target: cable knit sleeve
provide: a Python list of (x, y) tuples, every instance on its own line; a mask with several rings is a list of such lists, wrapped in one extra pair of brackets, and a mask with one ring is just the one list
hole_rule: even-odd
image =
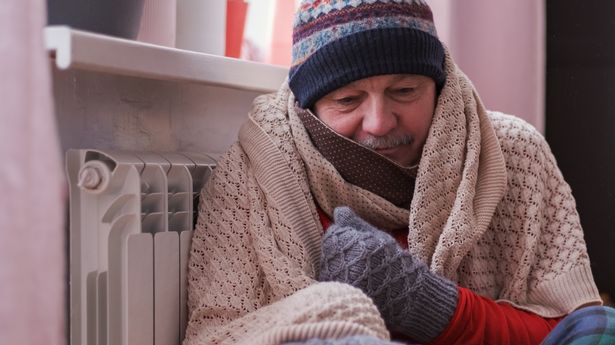
[(308, 339), (314, 337), (325, 338), (359, 334), (372, 335), (387, 340), (388, 334), (376, 308), (368, 297), (359, 290), (339, 283), (317, 283), (311, 278), (312, 274), (305, 264), (300, 243), (292, 243), (282, 236), (276, 236), (270, 215), (276, 212), (274, 205), (269, 205), (249, 169), (249, 161), (239, 145), (234, 145), (220, 161), (212, 176), (202, 191), (197, 226), (193, 236), (188, 275), (189, 321), (184, 345), (208, 344), (277, 344), (284, 341)]

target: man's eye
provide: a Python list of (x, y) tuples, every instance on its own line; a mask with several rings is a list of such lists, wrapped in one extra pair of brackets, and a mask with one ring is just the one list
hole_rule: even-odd
[(349, 97), (345, 97), (339, 98), (335, 100), (338, 104), (343, 105), (350, 105), (357, 101), (358, 97), (350, 96)]
[(395, 93), (401, 95), (405, 95), (413, 93), (415, 90), (415, 88), (405, 87), (407, 88), (403, 88), (395, 89), (394, 91)]

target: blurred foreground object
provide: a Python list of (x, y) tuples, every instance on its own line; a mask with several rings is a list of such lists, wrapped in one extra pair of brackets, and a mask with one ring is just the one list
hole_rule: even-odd
[(11, 48), (2, 50), (0, 57), (0, 74), (4, 76), (0, 84), (0, 91), (3, 96), (3, 107), (0, 117), (0, 157), (5, 163), (0, 168), (0, 189), (4, 192), (0, 201), (0, 230), (2, 238), (0, 246), (0, 344), (17, 344), (24, 345), (45, 344), (52, 345), (65, 344), (64, 298), (65, 294), (64, 279), (64, 206), (65, 202), (59, 143), (53, 109), (49, 65), (49, 60), (44, 50), (43, 29), (45, 22), (45, 4), (43, 0), (11, 0), (0, 2), (0, 46)]

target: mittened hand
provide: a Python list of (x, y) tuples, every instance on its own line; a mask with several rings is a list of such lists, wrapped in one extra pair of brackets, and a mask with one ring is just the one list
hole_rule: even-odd
[(348, 207), (339, 207), (334, 210), (334, 221), (325, 234), (322, 244), (321, 268), (319, 277), (319, 281), (334, 281), (343, 282), (359, 288), (372, 297), (379, 295), (386, 289), (386, 284), (391, 284), (393, 280), (398, 280), (402, 275), (395, 275), (389, 274), (391, 262), (396, 262), (403, 252), (398, 246), (394, 238), (388, 234), (376, 228), (361, 218)]
[(445, 329), (453, 315), (457, 304), (457, 288), (455, 284), (444, 278), (430, 272), (427, 266), (399, 247), (394, 238), (363, 220), (348, 207), (339, 207), (334, 210), (334, 222), (327, 231), (323, 239), (319, 280), (343, 282), (359, 288), (373, 299), (390, 330), (401, 333), (419, 342), (427, 343), (433, 340)]

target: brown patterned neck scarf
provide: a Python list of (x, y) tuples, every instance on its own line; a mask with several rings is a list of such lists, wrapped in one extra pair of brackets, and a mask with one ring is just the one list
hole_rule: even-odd
[(338, 134), (329, 127), (310, 111), (297, 108), (297, 114), (307, 131), (313, 144), (319, 151), (336, 169), (343, 178), (348, 182), (380, 196), (384, 198), (398, 207), (409, 209), (415, 182), (416, 174), (418, 165), (407, 168), (402, 167), (384, 156), (356, 142)]

